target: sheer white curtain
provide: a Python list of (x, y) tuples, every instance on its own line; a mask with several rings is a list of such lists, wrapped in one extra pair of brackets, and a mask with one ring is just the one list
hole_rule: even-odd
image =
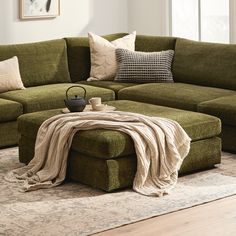
[(171, 15), (172, 21), (172, 35), (174, 36), (186, 38), (191, 39), (198, 40), (199, 36), (199, 29), (198, 8), (198, 0), (172, 0), (172, 6), (171, 4), (172, 13), (171, 11), (172, 17)]
[(230, 29), (233, 27), (230, 27), (230, 18), (231, 20), (230, 11), (230, 0), (171, 0), (171, 27), (172, 35), (191, 39), (211, 42), (228, 43), (230, 42)]

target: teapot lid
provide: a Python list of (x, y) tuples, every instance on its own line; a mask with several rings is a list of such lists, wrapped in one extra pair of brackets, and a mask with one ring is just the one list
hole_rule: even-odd
[(77, 96), (79, 95), (75, 95), (75, 97), (70, 99), (73, 100), (80, 100), (84, 98)]

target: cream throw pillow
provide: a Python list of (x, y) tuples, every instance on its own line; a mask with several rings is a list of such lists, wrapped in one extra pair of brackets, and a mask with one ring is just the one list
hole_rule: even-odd
[(15, 55), (14, 57), (0, 62), (0, 93), (10, 91), (12, 90), (25, 89), (25, 88), (22, 82), (19, 69), (18, 59)]
[(90, 47), (91, 57), (91, 63), (90, 78), (86, 79), (89, 81), (100, 80), (114, 80), (117, 70), (117, 64), (115, 52), (116, 49), (119, 48), (127, 49), (133, 51), (135, 50), (135, 46), (136, 32), (134, 32), (121, 38), (115, 40), (110, 42), (107, 40), (95, 34), (90, 32), (88, 35)]

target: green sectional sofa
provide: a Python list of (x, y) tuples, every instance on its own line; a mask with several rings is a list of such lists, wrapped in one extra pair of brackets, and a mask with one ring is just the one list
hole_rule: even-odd
[[(173, 37), (148, 36), (138, 35), (136, 41), (136, 50), (149, 52), (173, 49), (175, 52), (172, 68), (175, 83), (136, 84), (134, 83), (119, 83), (111, 81), (100, 81), (88, 82), (85, 80), (89, 77), (90, 65), (90, 51), (87, 37), (73, 37), (42, 42), (14, 45), (4, 45), (0, 46), (0, 61), (14, 56), (18, 56), (21, 75), (26, 89), (1, 93), (0, 96), (0, 147), (16, 145), (18, 140), (17, 119), (22, 114), (54, 109), (63, 108), (66, 89), (71, 86), (77, 84), (84, 86), (87, 91), (87, 95), (86, 99), (96, 96), (102, 97), (103, 101), (122, 100), (129, 100), (185, 110), (206, 113), (220, 118), (222, 122), (222, 131), (221, 135), (223, 142), (223, 149), (232, 152), (236, 152), (236, 104), (236, 45), (229, 45), (197, 42)], [(103, 36), (109, 40), (113, 40), (123, 36), (125, 33)], [(74, 90), (73, 94), (80, 94), (80, 90)]]

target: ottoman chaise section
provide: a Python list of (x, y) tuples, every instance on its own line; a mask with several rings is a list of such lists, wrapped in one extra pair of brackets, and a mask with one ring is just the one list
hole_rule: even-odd
[[(111, 191), (120, 188), (131, 186), (136, 170), (136, 158), (134, 146), (132, 139), (127, 135), (121, 132), (109, 130), (101, 130), (95, 130), (81, 131), (76, 134), (73, 140), (68, 161), (68, 176), (74, 180), (102, 189), (106, 191)], [(185, 160), (180, 171), (182, 174), (202, 169), (209, 168), (220, 162), (221, 148), (221, 142), (218, 136), (221, 130), (220, 119), (208, 115), (148, 104), (129, 101), (120, 101), (111, 101), (107, 104), (114, 106), (119, 110), (139, 113), (152, 116), (164, 117), (175, 120), (182, 126), (192, 139), (191, 148), (189, 155)], [(19, 127), (19, 131), (21, 135), (19, 147), (20, 147), (20, 162), (28, 163), (33, 158), (35, 141), (38, 129), (43, 121), (54, 115), (61, 114), (61, 110), (56, 110), (46, 111), (23, 115), (18, 119)]]

